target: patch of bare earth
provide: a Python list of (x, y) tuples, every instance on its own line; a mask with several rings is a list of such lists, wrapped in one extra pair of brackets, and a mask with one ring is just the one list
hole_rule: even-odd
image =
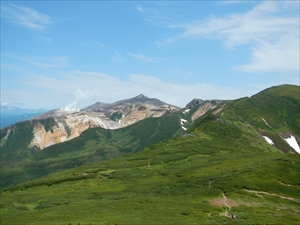
[(229, 208), (230, 211), (231, 207), (235, 207), (241, 205), (239, 204), (235, 201), (231, 199), (229, 199), (227, 198), (226, 203), (224, 198), (216, 198), (218, 199), (214, 199), (210, 200), (210, 203), (214, 205), (222, 207), (225, 206)]
[(238, 202), (234, 200), (227, 198), (224, 192), (222, 192), (223, 197), (221, 198), (217, 198), (210, 200), (210, 203), (217, 206), (224, 207), (224, 206), (228, 208), (229, 209), (224, 212), (219, 214), (220, 216), (231, 217), (228, 211), (230, 211), (232, 207), (236, 207), (242, 205), (244, 205), (248, 207), (261, 205), (261, 203), (257, 202), (250, 202), (238, 201)]
[(226, 211), (222, 213), (218, 214), (221, 216), (230, 217), (229, 213), (227, 212), (231, 210), (231, 207), (235, 207), (240, 205), (235, 201), (231, 199), (228, 199), (225, 194), (226, 193), (222, 192), (223, 198), (218, 198), (210, 200), (210, 203), (217, 206), (223, 207), (225, 207), (223, 206), (228, 207), (228, 211)]

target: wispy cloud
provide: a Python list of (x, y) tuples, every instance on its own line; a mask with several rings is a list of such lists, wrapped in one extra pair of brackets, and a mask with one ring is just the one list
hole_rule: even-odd
[[(206, 100), (220, 98), (221, 95), (223, 99), (233, 99), (246, 96), (250, 94), (253, 90), (249, 90), (229, 87), (221, 87), (203, 83), (183, 84), (185, 83), (179, 84), (163, 80), (153, 76), (149, 76), (141, 74), (132, 74), (128, 77), (133, 87), (149, 96), (159, 98), (164, 101), (175, 105), (183, 107), (194, 98), (201, 98)], [(256, 92), (254, 91), (253, 94)]]
[[(154, 97), (171, 104), (183, 107), (194, 98), (211, 99), (220, 98), (221, 95), (223, 99), (233, 99), (254, 94), (262, 89), (254, 88), (244, 88), (221, 87), (203, 83), (183, 84), (179, 84), (163, 80), (154, 76), (139, 74), (130, 74), (126, 79), (120, 79), (109, 75), (96, 72), (80, 71), (71, 71), (49, 76), (42, 74), (31, 74), (17, 81), (29, 89), (26, 94), (18, 96), (19, 100), (25, 102), (29, 101), (27, 97), (33, 95), (37, 90), (43, 90), (41, 94), (43, 97), (39, 107), (46, 107), (43, 99), (47, 99), (47, 107), (55, 105), (57, 107), (81, 108), (98, 101), (105, 102), (112, 102), (126, 98), (130, 98), (142, 93), (149, 97)], [(4, 91), (3, 92), (6, 101), (10, 101), (10, 96), (6, 96), (13, 93)], [(62, 97), (58, 99), (52, 99), (53, 93)], [(16, 90), (16, 93), (20, 93), (21, 90)]]
[(172, 73), (177, 75), (178, 74), (182, 73), (182, 70), (181, 69), (177, 69), (173, 68), (169, 70), (172, 72)]
[(119, 52), (115, 51), (111, 57), (111, 60), (115, 62), (119, 62), (123, 61), (123, 57), (122, 56)]
[(52, 23), (48, 15), (39, 12), (34, 9), (22, 6), (19, 6), (13, 4), (6, 6), (2, 5), (1, 8), (1, 17), (18, 26), (19, 26), (30, 29), (39, 30), (45, 29), (48, 25)]
[(41, 58), (37, 59), (36, 57), (22, 57), (21, 60), (25, 61), (34, 66), (40, 68), (50, 69), (51, 68), (59, 68), (64, 67), (68, 64), (67, 63), (66, 61), (67, 57), (60, 56), (57, 56), (53, 57)]
[(34, 39), (39, 42), (48, 44), (52, 44), (53, 42), (54, 41), (50, 38), (45, 36), (36, 35), (35, 37), (34, 35)]
[(138, 11), (143, 13), (145, 11), (144, 7), (143, 9), (140, 5), (138, 5), (134, 8), (137, 10), (138, 10)]
[(285, 40), (279, 40), (274, 43), (267, 42), (267, 41), (255, 44), (255, 46), (251, 47), (251, 56), (250, 61), (248, 64), (236, 66), (233, 66), (233, 69), (236, 70), (246, 72), (259, 72), (282, 71), (299, 71), (299, 41), (295, 38), (290, 38), (290, 42), (287, 37)]
[(96, 40), (92, 41), (88, 40), (89, 41), (84, 41), (80, 43), (86, 47), (99, 48), (104, 49), (102, 48), (107, 48), (107, 46), (100, 42)]
[[(151, 24), (155, 25), (156, 26), (160, 26), (168, 28), (178, 28), (182, 26), (183, 24), (176, 19), (174, 19), (178, 17), (177, 16), (173, 16), (162, 13), (161, 12), (150, 7), (142, 7), (139, 5), (135, 7), (136, 10), (140, 12), (144, 20)], [(153, 5), (163, 5), (166, 7), (168, 3), (165, 4), (161, 2), (152, 2)]]
[(150, 57), (146, 56), (142, 54), (137, 54), (129, 53), (127, 54), (131, 57), (147, 63), (153, 63), (157, 62), (157, 61)]
[(217, 4), (223, 5), (227, 5), (238, 4), (245, 3), (245, 1), (230, 0), (221, 0), (223, 1), (218, 1)]
[[(289, 11), (299, 9), (299, 3), (276, 1), (278, 2), (269, 1), (265, 1), (243, 14), (231, 14), (224, 17), (211, 17), (207, 21), (187, 24), (183, 28), (185, 31), (176, 40), (193, 37), (219, 39), (223, 41), (226, 48), (233, 49), (238, 46), (245, 45), (250, 46), (251, 54), (250, 62), (244, 65), (234, 66), (234, 69), (246, 72), (286, 71), (299, 71), (299, 16), (287, 16)], [(176, 37), (168, 39), (169, 44), (176, 39)]]
[(66, 56), (40, 56), (40, 57), (32, 55), (16, 54), (7, 54), (3, 53), (2, 55), (3, 59), (1, 61), (1, 69), (8, 71), (14, 72), (18, 72), (18, 74), (28, 74), (28, 72), (32, 69), (36, 70), (38, 69), (42, 69), (47, 71), (47, 69), (62, 68), (67, 67), (68, 65), (68, 57)]
[[(195, 37), (218, 38), (223, 39), (226, 47), (232, 47), (246, 44), (259, 42), (265, 40), (275, 41), (286, 35), (295, 35), (299, 32), (295, 28), (299, 25), (299, 21), (297, 17), (276, 16), (272, 14), (279, 11), (279, 4), (271, 1), (267, 1), (257, 6), (244, 14), (231, 14), (225, 17), (220, 18), (214, 17), (207, 20), (208, 21), (192, 24), (185, 24), (185, 31), (182, 37)], [(279, 38), (275, 36), (279, 34)]]

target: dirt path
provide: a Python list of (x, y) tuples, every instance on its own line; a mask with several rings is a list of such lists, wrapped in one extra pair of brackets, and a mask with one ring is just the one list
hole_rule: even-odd
[(290, 186), (288, 187), (292, 186), (293, 186), (293, 185), (282, 183), (284, 182), (278, 181), (278, 183), (285, 186)]
[(231, 209), (231, 206), (227, 203), (227, 199), (224, 192), (222, 192), (222, 193), (224, 200), (224, 205), (228, 207), (230, 212)]
[(266, 195), (279, 197), (283, 199), (291, 200), (292, 201), (299, 202), (299, 200), (291, 197), (288, 197), (272, 193), (260, 191), (248, 190), (245, 189), (245, 191), (252, 193), (255, 193), (257, 196), (262, 197), (260, 194), (262, 194)]
[(230, 218), (231, 218), (230, 213), (229, 213), (232, 208), (232, 207), (236, 207), (240, 205), (234, 200), (230, 199), (226, 197), (225, 192), (222, 191), (222, 196), (223, 197), (210, 200), (210, 203), (217, 206), (224, 207), (224, 206), (228, 208), (225, 212), (219, 213), (220, 216), (224, 216)]

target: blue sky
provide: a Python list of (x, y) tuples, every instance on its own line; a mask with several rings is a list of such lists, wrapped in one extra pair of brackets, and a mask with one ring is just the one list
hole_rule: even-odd
[(141, 93), (149, 97), (157, 98), (168, 103), (183, 107), (194, 98), (207, 99), (234, 99), (252, 95), (268, 87), (283, 84), (299, 84), (299, 1), (169, 1), (164, 2), (128, 1), (14, 1), (1, 1), (1, 104), (23, 103), (29, 108), (44, 108), (49, 109), (66, 107), (73, 108), (81, 108), (97, 102), (110, 102), (133, 97)]

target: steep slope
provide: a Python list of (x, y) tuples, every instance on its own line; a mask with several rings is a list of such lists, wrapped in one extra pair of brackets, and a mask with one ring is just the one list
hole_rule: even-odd
[[(272, 87), (262, 91), (259, 93), (249, 98), (243, 98), (238, 100), (227, 102), (222, 111), (218, 113), (219, 117), (225, 120), (231, 120), (233, 123), (241, 125), (241, 129), (253, 128), (259, 133), (262, 139), (266, 138), (272, 140), (273, 146), (285, 152), (296, 153), (296, 149), (289, 145), (287, 139), (294, 138), (299, 144), (300, 142), (300, 87), (293, 85), (279, 85), (281, 86)], [(243, 128), (246, 124), (247, 127)]]
[(191, 110), (192, 115), (191, 116), (192, 121), (194, 121), (209, 111), (214, 110), (212, 109), (219, 108), (217, 109), (219, 110), (214, 112), (216, 113), (222, 110), (223, 106), (225, 105), (227, 101), (223, 100), (206, 100), (206, 101), (199, 99), (194, 99), (189, 103), (187, 104), (185, 108), (189, 111)]
[[(105, 103), (96, 103), (93, 105), (85, 108), (81, 110), (59, 109), (52, 110), (36, 117), (32, 118), (33, 130), (33, 137), (29, 146), (37, 146), (40, 150), (50, 146), (67, 141), (79, 136), (84, 131), (90, 128), (99, 127), (112, 130), (126, 127), (146, 118), (153, 117), (159, 117), (165, 114), (170, 114), (180, 110), (180, 108), (165, 103), (157, 99), (149, 98), (143, 95), (139, 95), (133, 98), (119, 101), (111, 104)], [(16, 124), (1, 130), (2, 135), (5, 136), (13, 130), (18, 130), (18, 126), (22, 126), (22, 124)], [(47, 127), (43, 124), (46, 123)]]
[[(299, 139), (298, 134), (293, 129), (298, 127), (289, 124), (287, 117), (281, 118), (277, 104), (283, 105), (282, 99), (288, 98), (292, 103), (298, 97), (287, 97), (299, 89), (292, 86), (279, 86), (264, 91), (250, 98), (227, 102), (225, 106), (216, 107), (197, 119), (189, 129), (179, 136), (147, 147), (136, 153), (123, 156), (116, 159), (82, 166), (52, 174), (8, 189), (1, 192), (1, 218), (3, 224), (46, 224), (50, 221), (55, 224), (145, 224), (187, 224), (299, 224), (300, 192), (300, 156), (287, 146), (271, 145), (262, 137), (261, 132), (279, 132), (290, 133)], [(292, 116), (297, 105), (289, 104), (285, 106), (287, 115)], [(268, 111), (263, 110), (265, 105), (255, 104), (260, 100), (262, 104), (271, 101)], [(276, 93), (283, 88), (286, 93), (270, 95), (270, 91)], [(263, 116), (272, 128), (260, 121)], [(193, 109), (188, 114), (181, 114), (191, 118)], [(269, 121), (265, 114), (275, 119)], [(231, 214), (235, 214), (236, 220), (231, 219)], [(240, 103), (245, 107), (239, 108)]]
[[(185, 118), (187, 122), (187, 116), (181, 113), (175, 113), (170, 115), (154, 118), (153, 117), (145, 119), (125, 128), (114, 130), (109, 130), (101, 128), (91, 128), (86, 130), (78, 137), (70, 141), (50, 146), (40, 151), (37, 147), (29, 145), (34, 133), (32, 131), (37, 125), (33, 123), (43, 124), (49, 132), (54, 122), (52, 118), (36, 121), (27, 121), (20, 124), (13, 129), (3, 138), (1, 150), (0, 154), (1, 158), (0, 172), (1, 178), (1, 188), (6, 187), (46, 175), (53, 172), (78, 166), (83, 164), (120, 157), (121, 155), (136, 152), (151, 144), (170, 138), (183, 131), (179, 120)], [(188, 127), (188, 122), (184, 125)]]

